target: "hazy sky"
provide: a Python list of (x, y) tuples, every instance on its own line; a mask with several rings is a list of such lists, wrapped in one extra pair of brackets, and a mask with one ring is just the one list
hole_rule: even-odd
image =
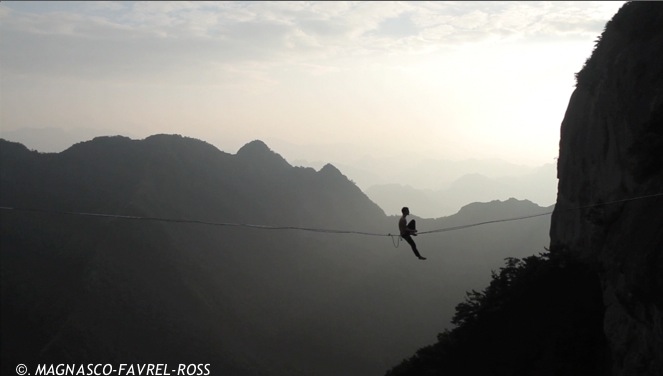
[(499, 158), (516, 163), (532, 164), (553, 163), (558, 152), (559, 128), (579, 71), (607, 22), (625, 2), (121, 2), (4, 2), (0, 3), (0, 123), (3, 131), (27, 127), (94, 128), (102, 132), (142, 138), (155, 133), (173, 133), (203, 139), (232, 154), (249, 140), (260, 139), (270, 144), (312, 145), (322, 152), (333, 149), (378, 156), (407, 151), (435, 158)]

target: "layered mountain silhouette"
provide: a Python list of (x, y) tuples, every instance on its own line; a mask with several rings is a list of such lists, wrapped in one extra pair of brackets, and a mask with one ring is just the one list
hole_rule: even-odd
[[(210, 363), (212, 374), (255, 375), (361, 375), (381, 373), (449, 325), (455, 304), (463, 300), (466, 291), (484, 286), (506, 257), (523, 257), (541, 252), (548, 243), (549, 216), (418, 236), (417, 243), (427, 261), (416, 260), (409, 248), (386, 234), (397, 232), (397, 217), (388, 216), (337, 168), (329, 164), (318, 170), (293, 166), (259, 140), (248, 143), (235, 154), (224, 153), (206, 142), (177, 135), (155, 135), (139, 141), (120, 136), (98, 138), (77, 144), (60, 153), (37, 153), (18, 143), (0, 140), (0, 225), (2, 288), (2, 374), (15, 372), (16, 364), (109, 362), (114, 363)], [(455, 215), (434, 220), (419, 219), (419, 231), (442, 229), (506, 217), (524, 216), (553, 210), (516, 199), (466, 205)], [(238, 227), (241, 224), (363, 231), (385, 235), (378, 236)]]
[(408, 185), (396, 184), (371, 185), (365, 192), (372, 200), (389, 213), (397, 213), (400, 209), (402, 197), (408, 197), (413, 206), (419, 207), (419, 215), (426, 218), (433, 218), (445, 216), (455, 213), (464, 205), (474, 202), (484, 202), (498, 199), (503, 200), (515, 197), (532, 201), (542, 205), (547, 205), (554, 200), (557, 185), (556, 176), (556, 167), (550, 163), (517, 176), (490, 177), (477, 173), (466, 174), (455, 180), (443, 189), (417, 189)]
[[(19, 205), (78, 210), (102, 209), (106, 211), (137, 215), (147, 212), (154, 215), (168, 212), (202, 220), (239, 221), (255, 219), (285, 225), (326, 225), (338, 223), (342, 215), (348, 227), (361, 224), (369, 227), (385, 213), (338, 171), (329, 166), (317, 172), (309, 168), (294, 168), (260, 141), (251, 142), (239, 150), (236, 155), (229, 155), (204, 142), (179, 136), (157, 135), (138, 142), (124, 137), (100, 137), (88, 142), (79, 143), (59, 154), (39, 155), (16, 144), (3, 147), (14, 154), (3, 153), (3, 167), (12, 168), (11, 159), (21, 160), (39, 170), (36, 175), (31, 169), (23, 171), (9, 171), (16, 180), (6, 187), (3, 200)], [(41, 185), (31, 181), (35, 175), (40, 176)], [(163, 207), (164, 201), (172, 204)], [(309, 213), (326, 213), (313, 216)], [(46, 202), (34, 202), (43, 198)]]

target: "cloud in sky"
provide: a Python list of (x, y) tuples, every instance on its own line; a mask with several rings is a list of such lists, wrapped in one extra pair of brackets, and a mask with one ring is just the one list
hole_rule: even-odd
[(178, 133), (207, 140), (230, 152), (251, 139), (281, 139), (300, 144), (354, 143), (367, 151), (391, 151), (407, 140), (411, 148), (440, 157), (496, 157), (522, 161), (550, 161), (556, 156), (559, 128), (577, 73), (591, 52), (594, 41), (623, 2), (121, 2), (8, 2), (0, 3), (0, 62), (2, 91), (1, 128), (40, 127), (97, 127), (142, 137), (155, 133)]

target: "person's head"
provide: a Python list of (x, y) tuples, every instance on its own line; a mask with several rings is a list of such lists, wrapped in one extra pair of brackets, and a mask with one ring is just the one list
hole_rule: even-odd
[(405, 216), (409, 215), (409, 208), (407, 207), (403, 207), (401, 210), (402, 214)]

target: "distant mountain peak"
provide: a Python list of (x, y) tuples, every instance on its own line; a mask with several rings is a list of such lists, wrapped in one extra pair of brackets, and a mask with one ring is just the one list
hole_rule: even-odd
[(237, 155), (249, 154), (264, 153), (274, 153), (263, 141), (259, 140), (253, 140), (242, 147), (238, 150)]
[(125, 147), (130, 144), (133, 140), (128, 137), (119, 135), (108, 135), (104, 136), (97, 136), (90, 140), (77, 142), (62, 152), (66, 154), (71, 154), (86, 153), (92, 151), (107, 150), (120, 147)]
[(529, 200), (525, 199), (517, 199), (513, 197), (508, 198), (510, 199), (502, 200), (493, 200), (489, 202), (474, 202), (466, 205), (461, 208), (461, 210), (473, 210), (474, 208), (478, 208), (484, 210), (487, 208), (500, 208), (517, 206), (524, 207), (538, 207), (540, 206)]
[(270, 149), (262, 140), (255, 140), (246, 144), (237, 151), (236, 156), (241, 159), (256, 163), (268, 163), (273, 166), (280, 165), (286, 167), (291, 165), (279, 154)]
[(488, 202), (476, 202), (468, 204), (462, 207), (457, 214), (459, 217), (470, 218), (494, 219), (497, 218), (510, 218), (522, 215), (529, 215), (535, 212), (544, 212), (549, 209), (540, 206), (526, 199), (522, 200), (513, 197), (506, 200), (495, 200)]
[(321, 173), (328, 175), (342, 175), (341, 171), (330, 163), (326, 163), (320, 170), (320, 174)]

